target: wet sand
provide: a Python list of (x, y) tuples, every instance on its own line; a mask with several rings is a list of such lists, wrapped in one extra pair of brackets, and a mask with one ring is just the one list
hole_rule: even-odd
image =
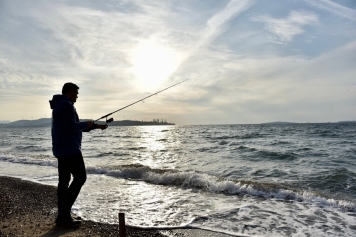
[[(56, 187), (45, 185), (10, 177), (0, 176), (0, 236), (57, 236), (119, 236), (118, 224), (108, 224), (95, 222), (88, 220), (83, 220), (81, 225), (78, 227), (65, 228), (56, 226), (55, 222), (57, 207)], [(226, 237), (230, 235), (195, 229), (154, 230), (145, 230), (134, 228), (126, 227), (127, 236), (134, 237), (169, 236), (186, 237)]]

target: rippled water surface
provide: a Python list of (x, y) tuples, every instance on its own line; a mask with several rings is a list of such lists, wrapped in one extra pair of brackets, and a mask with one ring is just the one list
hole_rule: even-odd
[[(270, 236), (356, 236), (356, 134), (356, 124), (304, 124), (270, 125), (257, 125), (166, 126), (124, 127), (111, 127), (103, 131), (97, 130), (84, 134), (82, 150), (88, 173), (88, 179), (75, 205), (75, 210), (86, 218), (110, 223), (117, 222), (117, 213), (124, 210), (130, 225), (145, 226), (189, 226), (239, 234)], [(55, 185), (57, 181), (56, 167), (57, 163), (51, 152), (50, 128), (0, 128), (0, 173)]]

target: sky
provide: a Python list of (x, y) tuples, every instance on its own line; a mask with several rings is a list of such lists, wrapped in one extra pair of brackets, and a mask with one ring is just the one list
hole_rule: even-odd
[(80, 118), (96, 119), (169, 86), (189, 78), (186, 82), (112, 115), (115, 119), (150, 120), (159, 118), (181, 125), (206, 124), (251, 124), (277, 121), (298, 122), (335, 122), (356, 119), (356, 0), (158, 0), (154, 1), (140, 0), (70, 0), (52, 1), (0, 0), (0, 120), (38, 119), (52, 116), (49, 102), (54, 94), (61, 94), (63, 83), (72, 82), (80, 86), (78, 99), (75, 105)]

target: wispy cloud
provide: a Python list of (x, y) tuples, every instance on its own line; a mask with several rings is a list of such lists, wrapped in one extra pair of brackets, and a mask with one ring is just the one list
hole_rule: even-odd
[(291, 42), (295, 36), (304, 33), (303, 27), (310, 24), (314, 24), (318, 23), (318, 16), (315, 14), (310, 12), (292, 11), (291, 12), (288, 17), (284, 18), (274, 18), (267, 14), (254, 17), (251, 18), (252, 21), (261, 22), (265, 24), (264, 28), (273, 35), (276, 42), (285, 43)]
[[(199, 81), (201, 85), (192, 86), (189, 92), (184, 94), (186, 104), (197, 104), (210, 109), (208, 120), (231, 119), (236, 118), (253, 123), (257, 122), (263, 113), (263, 119), (271, 121), (282, 119), (290, 121), (301, 121), (306, 122), (310, 121), (306, 113), (311, 114), (319, 121), (336, 121), (341, 114), (325, 114), (325, 111), (338, 111), (351, 119), (356, 113), (352, 108), (352, 102), (356, 89), (356, 85), (353, 81), (356, 70), (351, 64), (355, 61), (356, 41), (346, 46), (339, 48), (313, 59), (303, 56), (282, 56), (272, 55), (260, 57), (256, 56), (238, 56), (230, 53), (207, 51), (197, 59), (190, 66), (185, 68), (186, 73), (190, 73), (192, 78), (205, 78)], [(214, 85), (207, 86), (205, 80), (213, 80), (214, 77)], [(344, 101), (343, 109), (337, 106), (338, 101)], [(204, 68), (204, 70), (197, 72), (193, 70), (197, 68)], [(180, 95), (174, 96), (172, 99), (177, 101)], [(342, 78), (339, 70), (343, 71)], [(194, 115), (194, 110), (189, 113)], [(348, 113), (344, 109), (348, 108)]]
[(221, 10), (216, 13), (210, 18), (207, 20), (205, 28), (200, 31), (200, 36), (196, 41), (194, 45), (185, 56), (177, 69), (178, 74), (183, 70), (185, 70), (184, 64), (189, 64), (191, 60), (195, 60), (193, 57), (202, 52), (198, 52), (200, 50), (204, 51), (204, 47), (208, 46), (225, 30), (224, 26), (230, 21), (235, 18), (240, 14), (248, 9), (255, 4), (256, 0), (230, 0), (228, 4)]
[(318, 8), (323, 9), (338, 15), (342, 17), (347, 18), (351, 20), (356, 21), (356, 10), (344, 6), (330, 0), (302, 0), (305, 2), (309, 4)]
[(215, 14), (207, 21), (207, 26), (205, 30), (204, 28), (204, 33), (200, 41), (197, 45), (198, 47), (202, 45), (202, 44), (206, 44), (210, 41), (214, 39), (220, 32), (221, 34), (222, 29), (221, 27), (230, 20), (237, 16), (241, 13), (245, 11), (253, 5), (256, 1), (252, 0), (231, 0), (226, 6), (225, 8)]

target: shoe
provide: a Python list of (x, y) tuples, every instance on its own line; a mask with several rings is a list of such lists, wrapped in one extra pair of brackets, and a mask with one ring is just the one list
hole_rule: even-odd
[(57, 226), (69, 227), (73, 227), (78, 226), (82, 223), (81, 222), (80, 220), (74, 220), (71, 216), (70, 214), (66, 215), (58, 215), (55, 222), (56, 222)]

